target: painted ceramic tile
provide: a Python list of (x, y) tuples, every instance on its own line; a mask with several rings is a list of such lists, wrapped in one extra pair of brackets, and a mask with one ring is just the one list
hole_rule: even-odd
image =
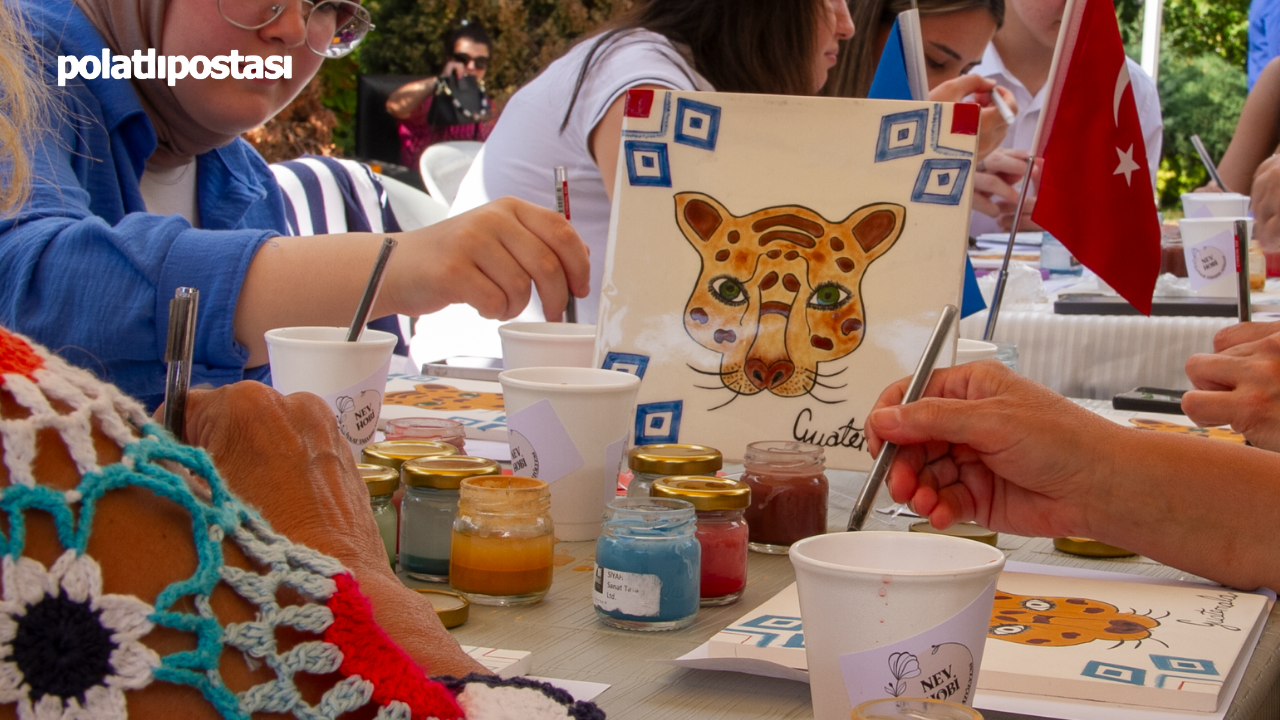
[(641, 374), (634, 443), (681, 442), (715, 446), (730, 460), (740, 458), (747, 443), (758, 440), (797, 439), (826, 446), (828, 466), (864, 470), (872, 464), (862, 432), (866, 415), (884, 386), (912, 372), (943, 304), (959, 304), (970, 202), (977, 106), (910, 102), (634, 91), (653, 95), (629, 97), (620, 155), (597, 338), (598, 365)]
[(454, 420), (464, 424), (466, 438), (499, 442), (507, 442), (506, 419), (500, 383), (419, 375), (389, 375), (379, 422), (384, 430), (386, 420), (410, 417), (428, 417)]
[(1225, 680), (1235, 666), (1256, 623), (1264, 620), (1268, 608), (1265, 596), (1214, 587), (1192, 588), (1115, 582), (1006, 572), (1000, 576), (979, 679), (979, 689), (1197, 711), (1214, 711), (1221, 703)]

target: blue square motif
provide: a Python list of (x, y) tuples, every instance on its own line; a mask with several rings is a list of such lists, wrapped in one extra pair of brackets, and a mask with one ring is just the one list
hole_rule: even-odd
[(683, 401), (677, 400), (641, 404), (637, 406), (634, 428), (634, 445), (640, 445), (658, 443), (679, 443), (679, 431), (681, 422)]
[(921, 109), (882, 116), (875, 154), (875, 162), (880, 162), (924, 154), (929, 114), (928, 109)]
[(628, 373), (643, 378), (650, 358), (645, 355), (610, 351), (606, 355), (601, 367), (605, 369)]
[(1096, 661), (1090, 661), (1081, 672), (1081, 676), (1140, 686), (1145, 685), (1146, 673), (1144, 669)]
[(626, 140), (623, 145), (629, 183), (634, 186), (672, 187), (667, 147), (665, 143)]
[(924, 161), (918, 174), (911, 197), (912, 202), (946, 205), (959, 205), (972, 160), (961, 159), (933, 158)]
[(720, 107), (680, 97), (676, 104), (676, 119), (673, 138), (674, 142), (705, 150), (714, 151), (717, 143), (721, 111)]
[(1199, 675), (1207, 675), (1218, 676), (1219, 672), (1212, 660), (1187, 658), (1154, 654), (1150, 654), (1150, 659), (1157, 668), (1161, 670)]

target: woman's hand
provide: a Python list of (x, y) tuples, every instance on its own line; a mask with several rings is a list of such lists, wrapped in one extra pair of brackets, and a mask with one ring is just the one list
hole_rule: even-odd
[(462, 674), (485, 671), (462, 652), (456, 641), (446, 632), (429, 602), (404, 586), (392, 572), (371, 511), (368, 492), (345, 439), (339, 434), (333, 413), (319, 397), (304, 392), (285, 396), (258, 382), (242, 382), (216, 390), (192, 392), (187, 404), (186, 439), (189, 444), (205, 448), (232, 492), (260, 512), (273, 528), (293, 541), (339, 559), (350, 570), (373, 605), (375, 621), (420, 665), (432, 674)]
[[(1027, 150), (997, 149), (979, 162), (974, 182), (973, 209), (995, 218), (1002, 230), (1011, 228), (1020, 190), (1015, 186), (1023, 180), (1027, 167), (1026, 161), (1029, 154)], [(1033, 164), (1031, 181), (1034, 187), (1028, 190), (1019, 229), (1023, 231), (1040, 229), (1031, 220), (1036, 198), (1034, 186), (1039, 180), (1043, 165), (1043, 160), (1038, 158)]]
[(962, 102), (971, 97), (969, 101), (981, 105), (977, 156), (980, 160), (998, 148), (1004, 139), (1009, 127), (990, 96), (994, 92), (998, 92), (1016, 116), (1017, 110), (1017, 102), (1011, 92), (998, 86), (995, 81), (976, 75), (966, 74), (938, 85), (929, 92), (929, 100), (939, 102)]
[(919, 402), (899, 406), (909, 380), (905, 378), (885, 389), (869, 416), (866, 428), (872, 451), (878, 454), (886, 440), (901, 446), (887, 480), (895, 501), (908, 502), (937, 528), (970, 519), (994, 530), (1032, 536), (1061, 536), (1079, 533), (1084, 526), (1094, 478), (1106, 475), (1108, 461), (1104, 453), (1090, 450), (1106, 446), (1107, 434), (1120, 428), (1011, 371), (994, 360), (937, 370)]
[(587, 248), (567, 220), (557, 213), (508, 196), (430, 226), (400, 235), (402, 241), (388, 269), (383, 295), (400, 314), (419, 315), (434, 312), (452, 303), (466, 303), (476, 308), (483, 317), (508, 320), (522, 312), (530, 300), (532, 287), (536, 285), (546, 319), (559, 319), (571, 295), (581, 298), (589, 294), (590, 264)]

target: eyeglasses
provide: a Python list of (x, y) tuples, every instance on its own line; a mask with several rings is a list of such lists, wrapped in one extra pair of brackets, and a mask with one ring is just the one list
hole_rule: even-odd
[[(356, 2), (348, 0), (301, 0), (306, 32), (306, 45), (315, 53), (327, 58), (343, 57), (353, 51), (373, 27), (368, 11)], [(218, 0), (218, 9), (224, 20), (237, 27), (248, 30), (257, 30), (267, 26), (279, 18), (290, 4), (288, 0)]]
[(454, 52), (453, 59), (461, 65), (466, 66), (473, 65), (476, 70), (486, 70), (489, 66), (490, 60), (490, 56), (473, 56), (460, 52)]

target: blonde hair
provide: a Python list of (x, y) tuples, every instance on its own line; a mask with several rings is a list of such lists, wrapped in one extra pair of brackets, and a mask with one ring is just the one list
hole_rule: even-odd
[(30, 161), (25, 144), (39, 125), (44, 107), (45, 92), (33, 66), (28, 60), (35, 57), (33, 45), (21, 18), (11, 0), (0, 0), (0, 216), (6, 215), (24, 201), (30, 188), (32, 177)]

